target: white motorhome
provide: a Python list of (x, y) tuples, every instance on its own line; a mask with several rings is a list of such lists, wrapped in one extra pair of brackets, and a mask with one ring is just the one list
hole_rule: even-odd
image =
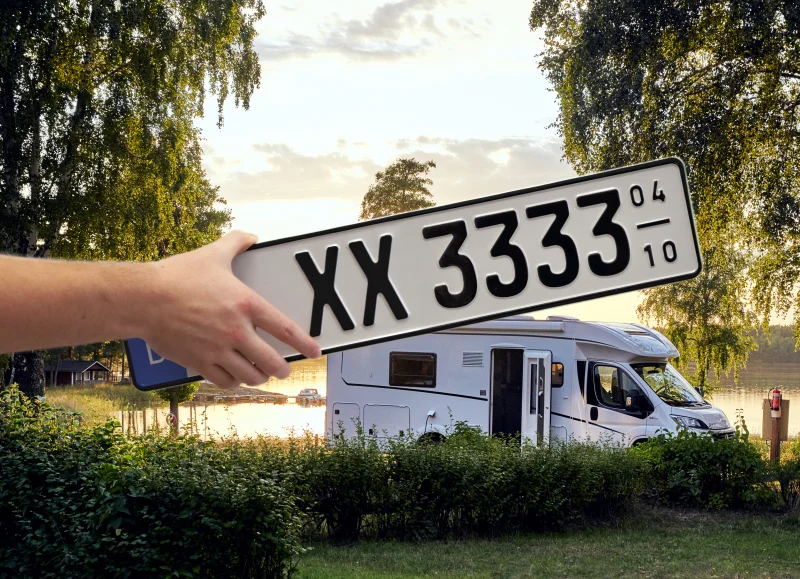
[(359, 422), (369, 436), (445, 437), (454, 421), (462, 421), (492, 434), (520, 435), (534, 440), (593, 440), (634, 445), (662, 431), (676, 432), (680, 426), (726, 438), (734, 432), (724, 413), (704, 400), (668, 361), (679, 354), (674, 345), (659, 332), (637, 324), (583, 322), (574, 318), (552, 316), (543, 321), (527, 316), (516, 316), (388, 342), (328, 355), (327, 364), (327, 392), (326, 429), (331, 433), (352, 436)]

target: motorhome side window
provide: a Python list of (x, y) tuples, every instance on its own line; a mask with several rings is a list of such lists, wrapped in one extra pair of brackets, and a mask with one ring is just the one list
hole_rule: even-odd
[(436, 383), (436, 354), (430, 353), (391, 352), (390, 357), (389, 385), (396, 386), (435, 387)]
[(551, 387), (562, 387), (564, 380), (564, 368), (562, 363), (558, 362), (553, 362), (551, 365)]
[(623, 411), (639, 411), (652, 409), (648, 399), (644, 393), (629, 375), (615, 366), (596, 364), (593, 371), (594, 390), (598, 403), (603, 406)]

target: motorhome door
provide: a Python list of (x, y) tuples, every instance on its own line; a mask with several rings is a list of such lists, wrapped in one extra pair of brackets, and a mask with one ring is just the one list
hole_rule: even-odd
[(536, 442), (549, 440), (550, 426), (551, 392), (551, 353), (543, 351), (524, 351), (524, 378), (522, 418), (522, 435)]

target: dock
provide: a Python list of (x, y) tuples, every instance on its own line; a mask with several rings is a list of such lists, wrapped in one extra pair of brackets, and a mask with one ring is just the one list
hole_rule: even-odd
[(229, 394), (207, 393), (198, 392), (194, 397), (193, 401), (200, 402), (222, 404), (251, 403), (285, 404), (292, 402), (300, 404), (302, 406), (324, 406), (326, 402), (325, 396), (313, 404), (298, 402), (296, 396), (291, 396), (279, 393), (270, 392), (254, 394)]

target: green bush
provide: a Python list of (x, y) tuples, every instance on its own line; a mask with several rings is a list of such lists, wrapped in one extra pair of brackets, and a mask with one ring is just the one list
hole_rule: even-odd
[(191, 438), (144, 437), (125, 439), (113, 421), (94, 428), (80, 427), (74, 415), (25, 398), (12, 389), (0, 395), (0, 575), (14, 577), (193, 577), (275, 577), (291, 575), (297, 556), (302, 550), (297, 538), (301, 522), (294, 498), (263, 472), (253, 451), (239, 445), (214, 445)]
[(289, 462), (290, 473), (286, 480), (298, 498), (300, 508), (309, 515), (317, 530), (324, 524), (330, 537), (337, 541), (352, 541), (357, 539), (361, 533), (366, 517), (373, 514), (377, 506), (382, 503), (387, 484), (387, 458), (374, 439), (365, 437), (359, 428), (358, 436), (351, 439), (336, 437), (331, 441), (319, 446), (310, 444), (310, 438), (298, 451), (293, 453)]
[(649, 463), (650, 480), (649, 485), (663, 503), (717, 509), (744, 507), (757, 505), (767, 499), (768, 493), (762, 482), (767, 476), (767, 469), (759, 451), (748, 439), (747, 435), (737, 431), (733, 437), (728, 439), (716, 439), (709, 435), (702, 435), (683, 429), (676, 435), (662, 434), (632, 450), (639, 454)]
[(797, 509), (800, 505), (800, 439), (796, 439), (787, 445), (785, 453), (782, 453), (781, 462), (776, 465), (771, 465), (772, 478), (777, 481), (777, 489), (781, 503), (786, 509), (791, 510)]
[(550, 447), (525, 444), (513, 439), (503, 440), (460, 426), (441, 444), (420, 443), (407, 437), (379, 442), (361, 432), (353, 439), (337, 438), (318, 446), (296, 441), (290, 444), (293, 455), (286, 467), (293, 473), (285, 478), (317, 529), (327, 532), (333, 539), (351, 541), (365, 535), (369, 536), (418, 539), (470, 534), (491, 535), (512, 531), (561, 528), (577, 520), (618, 511), (641, 492), (645, 462), (625, 449), (574, 443)]

